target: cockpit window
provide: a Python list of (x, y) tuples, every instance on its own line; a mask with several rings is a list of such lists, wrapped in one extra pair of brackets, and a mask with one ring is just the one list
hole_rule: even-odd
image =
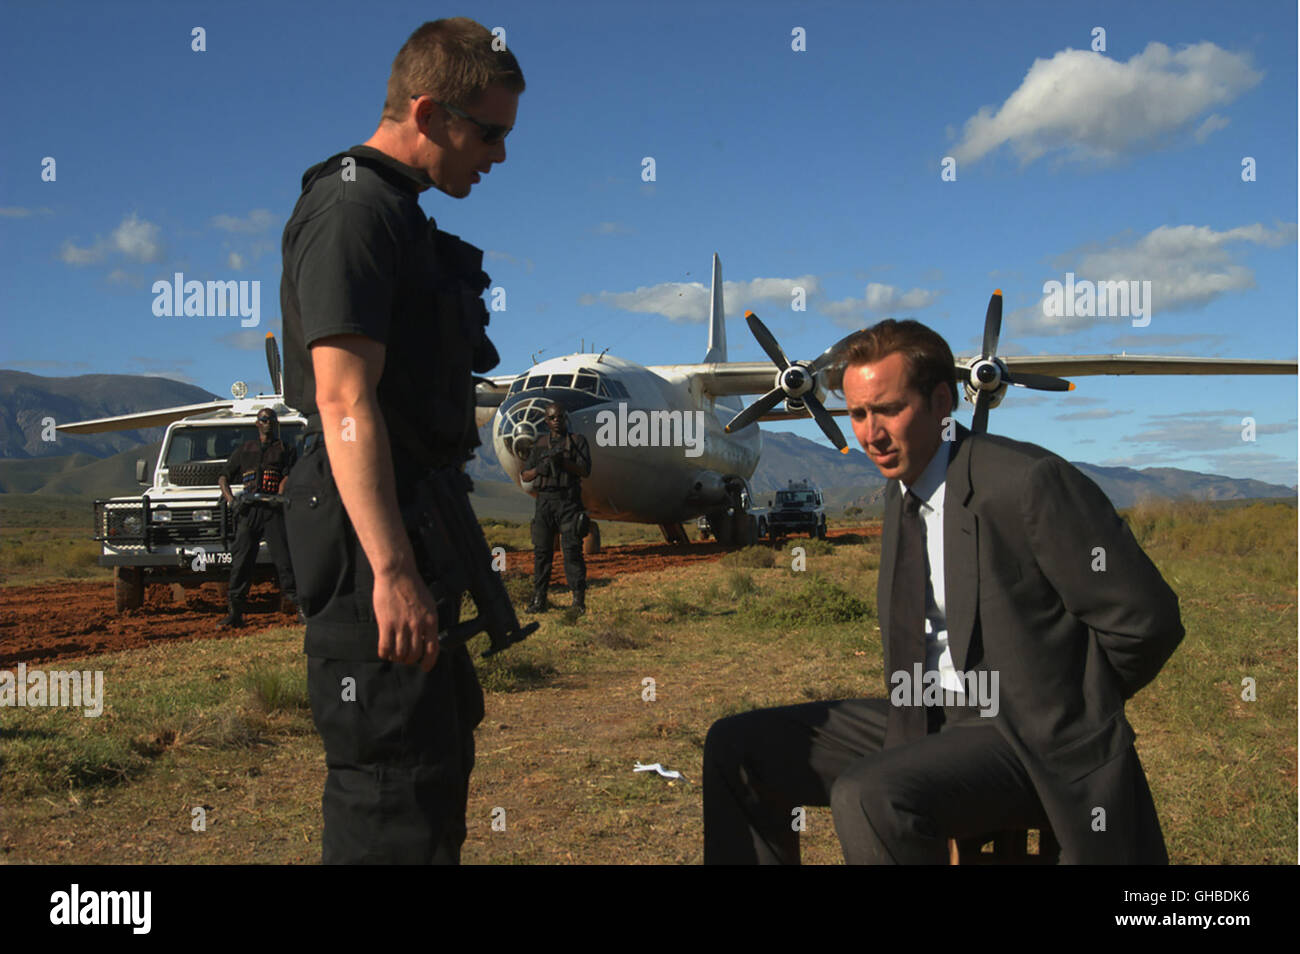
[(573, 374), (552, 374), (548, 386), (549, 388), (569, 388), (573, 386)]
[(545, 375), (539, 376), (530, 376), (527, 380), (524, 386), (524, 390), (542, 389), (546, 386), (547, 379)]
[(583, 373), (576, 374), (574, 386), (576, 389), (586, 391), (593, 394), (598, 393), (598, 389), (599, 379), (595, 374)]
[(517, 377), (512, 383), (508, 391), (508, 394), (513, 394), (523, 389), (525, 381), (524, 377)]
[(600, 381), (600, 395), (612, 398), (629, 398), (628, 393), (621, 383), (612, 378), (601, 376)]

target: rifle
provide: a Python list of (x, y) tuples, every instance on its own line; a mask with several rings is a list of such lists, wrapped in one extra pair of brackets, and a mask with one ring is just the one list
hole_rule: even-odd
[(461, 646), (480, 632), (487, 632), (491, 643), (482, 656), (491, 656), (526, 638), (539, 628), (536, 622), (521, 627), (501, 577), (491, 569), (491, 553), (468, 498), (472, 485), (471, 478), (456, 467), (445, 466), (429, 471), (416, 486), (413, 499), (402, 511), (402, 518), (414, 545), (416, 558), (422, 578), (433, 581), (429, 588), (438, 602), (456, 599), (462, 591), (469, 590), (479, 615), (439, 632), (439, 645), (446, 649)]

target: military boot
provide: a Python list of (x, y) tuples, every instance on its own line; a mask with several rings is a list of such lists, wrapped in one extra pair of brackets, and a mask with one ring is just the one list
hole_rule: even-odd
[(229, 611), (226, 617), (219, 624), (217, 628), (223, 630), (228, 629), (241, 628), (245, 625), (242, 614), (242, 604), (231, 601)]
[(573, 596), (573, 609), (580, 615), (585, 615), (587, 611), (585, 600), (585, 588), (574, 589)]
[(530, 613), (543, 613), (548, 611), (549, 607), (546, 588), (538, 588), (534, 590), (533, 597), (527, 606), (525, 612)]

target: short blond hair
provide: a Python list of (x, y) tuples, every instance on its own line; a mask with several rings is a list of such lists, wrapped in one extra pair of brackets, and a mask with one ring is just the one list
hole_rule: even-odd
[(410, 36), (397, 55), (392, 66), (383, 113), (384, 119), (400, 122), (405, 119), (409, 102), (414, 96), (431, 95), (439, 101), (463, 109), (470, 106), (491, 86), (500, 85), (515, 93), (523, 93), (525, 86), (524, 77), (514, 54), (507, 49), (493, 50), (494, 35), (486, 28), (470, 18), (459, 17), (426, 22)]

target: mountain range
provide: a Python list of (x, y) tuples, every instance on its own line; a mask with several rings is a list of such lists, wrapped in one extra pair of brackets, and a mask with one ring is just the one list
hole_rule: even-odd
[[(137, 375), (86, 375), (70, 377), (51, 377), (0, 369), (0, 492), (103, 496), (135, 494), (134, 463), (137, 458), (156, 459), (164, 428), (153, 428), (76, 437), (59, 433), (55, 442), (41, 440), (50, 417), (60, 423), (211, 400), (215, 397), (201, 388), (167, 379)], [(856, 448), (849, 455), (787, 432), (764, 431), (762, 457), (750, 484), (760, 506), (789, 481), (809, 478), (821, 486), (831, 512), (856, 505), (870, 512), (879, 508), (886, 483), (869, 459)], [(1096, 482), (1118, 508), (1131, 506), (1144, 498), (1216, 500), (1296, 497), (1297, 488), (1163, 467), (1147, 468), (1106, 467), (1075, 461), (1076, 466)], [(477, 483), (476, 507), (482, 515), (518, 518), (531, 512), (531, 501), (509, 484), (492, 447), (490, 425), (480, 429), (481, 445), (466, 469)], [(1067, 457), (1069, 448), (1053, 448)]]

